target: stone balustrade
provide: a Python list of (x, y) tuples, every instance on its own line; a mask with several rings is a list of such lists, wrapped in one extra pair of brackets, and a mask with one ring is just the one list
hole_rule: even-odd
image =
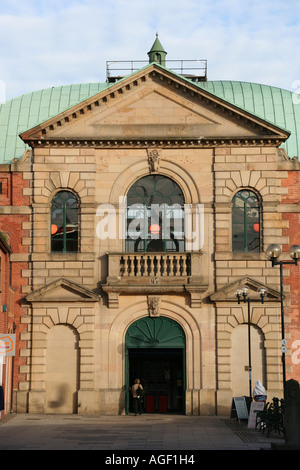
[(140, 277), (154, 276), (157, 277), (185, 277), (190, 275), (191, 268), (190, 264), (191, 260), (189, 253), (145, 253), (141, 254), (137, 253), (129, 253), (125, 254), (119, 255), (119, 276)]
[(207, 280), (203, 273), (203, 269), (202, 252), (154, 252), (126, 253), (108, 253), (108, 276), (105, 284), (102, 284), (103, 291), (107, 293), (110, 307), (117, 308), (119, 304), (119, 294), (126, 293), (137, 292), (147, 294), (179, 293), (188, 292), (191, 297), (191, 307), (200, 306), (203, 293), (208, 289)]

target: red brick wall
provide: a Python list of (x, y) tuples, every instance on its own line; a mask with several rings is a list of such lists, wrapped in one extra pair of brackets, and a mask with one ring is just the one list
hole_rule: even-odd
[[(2, 183), (2, 192), (0, 195), (0, 206), (11, 206), (9, 205), (17, 206), (29, 206), (29, 197), (23, 195), (23, 188), (29, 188), (29, 181), (23, 179), (23, 172), (15, 172), (13, 173), (5, 171), (1, 171), (1, 164), (0, 167), (0, 183)], [(13, 186), (13, 191), (11, 190)]]
[[(8, 249), (9, 245), (9, 236), (1, 237), (0, 244), (0, 268), (1, 272), (0, 279), (0, 333), (5, 334), (12, 332), (13, 322), (12, 316), (14, 311), (14, 293), (10, 286), (10, 250)], [(8, 378), (9, 378), (8, 368), (7, 366), (6, 357), (1, 356), (1, 364), (4, 358), (4, 362), (2, 366), (2, 386), (4, 391), (5, 403), (6, 412), (7, 410), (7, 401), (10, 401), (9, 397), (11, 396), (11, 383)]]
[[(20, 340), (20, 333), (26, 329), (26, 325), (21, 325), (20, 318), (24, 313), (21, 305), (21, 301), (24, 297), (23, 287), (28, 285), (28, 278), (22, 276), (22, 269), (28, 270), (28, 261), (17, 261), (13, 260), (11, 263), (11, 285), (14, 290), (13, 296), (11, 291), (7, 298), (6, 302), (14, 304), (8, 306), (9, 314), (13, 313), (13, 317), (6, 318), (6, 322), (4, 325), (4, 320), (5, 316), (0, 316), (2, 319), (2, 324), (0, 321), (0, 331), (7, 332), (12, 332), (13, 321), (16, 326), (16, 353), (14, 361), (14, 373), (13, 388), (18, 390), (18, 385), (20, 381), (24, 381), (24, 376), (20, 372), (20, 366), (26, 363), (26, 359), (20, 357), (20, 351), (25, 345)], [(30, 248), (28, 242), (30, 234), (28, 228), (24, 228), (24, 223), (28, 223), (30, 220), (29, 214), (19, 214), (13, 213), (13, 208), (11, 213), (1, 214), (0, 219), (0, 230), (8, 235), (13, 255), (23, 254), (27, 254)], [(29, 188), (30, 184), (29, 180), (23, 180), (23, 172), (15, 172), (5, 171), (6, 167), (2, 172), (0, 167), (0, 182), (2, 182), (2, 194), (0, 194), (0, 206), (23, 206), (28, 208), (30, 203), (29, 197), (23, 195), (23, 188)], [(5, 286), (6, 292), (9, 288), (9, 267), (5, 280)], [(2, 331), (3, 327), (7, 331)]]
[[(300, 382), (300, 261), (297, 266), (290, 266), (290, 275), (284, 277), (284, 284), (290, 284), (290, 294), (286, 295), (285, 305), (290, 302), (290, 306), (285, 306), (285, 330), (290, 333), (290, 339), (288, 342), (288, 348), (291, 349), (292, 355), (286, 355), (287, 375), (287, 380), (292, 378)], [(288, 194), (283, 197), (282, 203), (287, 204), (296, 204), (299, 208), (300, 200), (300, 171), (290, 171), (287, 179), (282, 181), (282, 186), (288, 187)], [(283, 214), (283, 220), (289, 220), (289, 227), (283, 231), (283, 235), (289, 236), (289, 246), (283, 246), (283, 251), (288, 251), (289, 247), (294, 244), (300, 245), (300, 212), (296, 213), (287, 212)]]
[(0, 333), (8, 333), (8, 319), (7, 312), (2, 311), (4, 305), (6, 305), (8, 300), (8, 288), (9, 270), (8, 272), (9, 266), (9, 259), (8, 254), (4, 253), (0, 247), (0, 265), (1, 275), (0, 280), (1, 284), (0, 289), (1, 289), (0, 296)]

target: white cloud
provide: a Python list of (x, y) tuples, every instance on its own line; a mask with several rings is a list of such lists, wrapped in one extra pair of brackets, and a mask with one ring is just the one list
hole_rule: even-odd
[(0, 80), (6, 83), (7, 99), (40, 88), (68, 83), (82, 83), (90, 81), (105, 81), (105, 60), (148, 60), (147, 54), (155, 38), (156, 31), (170, 59), (194, 59), (203, 58), (208, 60), (208, 79), (213, 80), (240, 80), (257, 82), (292, 89), (293, 82), (300, 79), (298, 55), (300, 36), (300, 1), (289, 0), (288, 6), (281, 0), (252, 1), (240, 0), (136, 0), (80, 0), (56, 0), (48, 1), (25, 0), (21, 2), (14, 0), (0, 0)]

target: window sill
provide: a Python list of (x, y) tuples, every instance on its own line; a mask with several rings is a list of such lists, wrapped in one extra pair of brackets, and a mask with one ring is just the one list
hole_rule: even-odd
[(82, 253), (76, 252), (78, 253), (51, 253), (49, 254), (49, 258), (51, 261), (74, 260), (74, 261), (79, 260), (81, 260), (92, 257), (91, 256), (91, 254), (94, 258), (94, 253)]
[(81, 253), (75, 252), (51, 252), (50, 254), (51, 258), (56, 258), (54, 257), (61, 258), (63, 256), (69, 258), (75, 258)]
[(93, 252), (87, 252), (83, 253), (33, 253), (32, 256), (32, 261), (94, 261), (95, 259), (95, 253)]
[(216, 252), (215, 255), (215, 260), (241, 260), (239, 261), (248, 260), (265, 261), (267, 260), (265, 252), (255, 252), (251, 253), (243, 252)]
[(246, 259), (253, 260), (266, 260), (266, 256), (264, 252), (231, 252), (231, 255), (232, 259), (237, 260), (248, 260)]

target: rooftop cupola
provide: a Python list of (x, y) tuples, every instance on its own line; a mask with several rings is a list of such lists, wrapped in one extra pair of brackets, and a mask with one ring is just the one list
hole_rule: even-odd
[(188, 79), (195, 82), (206, 81), (207, 79), (207, 60), (166, 60), (167, 53), (164, 49), (158, 37), (158, 33), (156, 33), (156, 38), (148, 54), (149, 60), (148, 64), (145, 60), (116, 61), (106, 61), (107, 73), (107, 83), (114, 83), (128, 75), (136, 72), (147, 65), (154, 63), (159, 64), (171, 71)]
[(160, 42), (158, 38), (158, 33), (156, 33), (156, 38), (153, 44), (151, 49), (148, 53), (149, 59), (149, 63), (156, 62), (163, 66), (165, 66), (165, 61), (167, 53), (164, 49)]

